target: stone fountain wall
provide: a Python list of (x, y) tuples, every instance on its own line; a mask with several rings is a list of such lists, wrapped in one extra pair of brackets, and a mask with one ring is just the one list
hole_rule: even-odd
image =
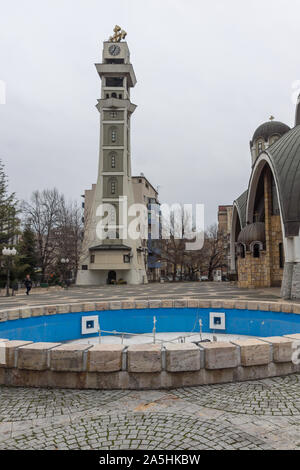
[[(300, 371), (298, 355), (300, 340), (300, 333), (275, 337), (195, 344), (191, 343), (141, 344), (127, 346), (115, 344), (64, 344), (0, 339), (0, 384), (13, 386), (94, 389), (157, 389), (223, 383), (287, 375)], [(268, 310), (292, 313), (300, 313), (300, 305), (291, 303), (231, 301), (203, 301), (194, 299), (188, 300), (169, 300), (106, 302), (79, 304), (55, 305), (0, 311), (0, 322), (36, 316), (85, 311), (98, 311), (110, 309), (173, 308), (231, 308)]]

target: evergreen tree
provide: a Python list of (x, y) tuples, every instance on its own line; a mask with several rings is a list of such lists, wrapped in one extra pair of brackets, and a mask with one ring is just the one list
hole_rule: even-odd
[(5, 246), (15, 245), (17, 242), (16, 236), (19, 234), (19, 224), (17, 202), (15, 198), (15, 193), (8, 194), (8, 181), (5, 172), (3, 163), (0, 159), (0, 251)]
[(26, 274), (30, 274), (31, 278), (34, 279), (35, 277), (35, 269), (38, 264), (38, 256), (37, 251), (35, 234), (30, 225), (26, 224), (24, 229), (18, 251), (19, 257), (18, 262), (18, 266), (20, 273), (24, 278)]
[[(17, 201), (15, 198), (15, 193), (8, 194), (8, 182), (3, 163), (0, 158), (0, 257), (1, 261), (0, 282), (2, 288), (6, 283), (6, 278), (7, 268), (10, 267), (11, 271), (14, 270), (14, 266), (17, 256), (13, 261), (2, 255), (2, 249), (5, 247), (11, 247), (13, 246), (18, 250), (17, 242), (18, 244), (19, 225)], [(15, 276), (12, 274), (10, 279), (14, 279)]]

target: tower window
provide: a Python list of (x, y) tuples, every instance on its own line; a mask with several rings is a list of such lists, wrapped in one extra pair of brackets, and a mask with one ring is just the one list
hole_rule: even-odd
[(110, 117), (112, 118), (116, 118), (117, 116), (117, 112), (116, 111), (112, 111), (111, 113), (110, 111)]
[(117, 98), (117, 95), (114, 91), (111, 95), (112, 98)]
[(117, 133), (115, 129), (114, 128), (111, 132), (111, 140), (114, 144), (116, 141)]
[(106, 86), (109, 87), (122, 87), (123, 85), (123, 78), (115, 77), (107, 77), (106, 80)]
[(122, 94), (119, 94), (119, 99), (122, 99)]
[(111, 168), (115, 168), (116, 166), (116, 157), (114, 153), (112, 156), (111, 154)]
[(117, 181), (113, 180), (111, 182), (111, 194), (115, 194), (116, 192), (116, 182)]

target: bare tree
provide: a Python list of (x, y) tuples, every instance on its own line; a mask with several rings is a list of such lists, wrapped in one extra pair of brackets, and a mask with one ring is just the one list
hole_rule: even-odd
[(218, 225), (214, 224), (207, 229), (205, 233), (205, 240), (203, 249), (202, 266), (202, 270), (207, 272), (209, 280), (213, 280), (213, 271), (219, 268), (222, 268), (226, 265), (225, 260), (225, 250), (224, 245), (225, 241), (222, 233), (218, 232), (217, 226)]
[(46, 189), (41, 192), (36, 190), (31, 197), (30, 202), (23, 202), (23, 209), (26, 222), (30, 225), (35, 234), (37, 243), (37, 248), (42, 277), (43, 282), (45, 280), (49, 268), (54, 262), (56, 256), (57, 250), (58, 239), (55, 235), (55, 231), (58, 227), (60, 210), (63, 199), (63, 196), (58, 193), (57, 189)]

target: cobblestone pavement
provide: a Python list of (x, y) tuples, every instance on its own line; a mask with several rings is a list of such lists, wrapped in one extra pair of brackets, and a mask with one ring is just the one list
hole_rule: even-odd
[(199, 282), (171, 282), (162, 284), (158, 283), (152, 283), (145, 285), (137, 285), (85, 287), (73, 287), (67, 290), (64, 289), (56, 291), (51, 290), (39, 291), (32, 290), (29, 296), (22, 294), (12, 297), (0, 297), (0, 309), (18, 307), (26, 305), (36, 305), (59, 304), (86, 301), (117, 300), (130, 299), (128, 300), (141, 299), (147, 300), (156, 298), (163, 299), (189, 298), (210, 299), (235, 299), (280, 301), (280, 288), (257, 289), (253, 290), (249, 289), (241, 289), (229, 283)]
[(259, 380), (240, 383), (186, 388), (167, 391), (105, 391), (53, 390), (0, 387), (0, 449), (131, 449), (182, 449), (300, 449), (300, 373), (287, 377)]

